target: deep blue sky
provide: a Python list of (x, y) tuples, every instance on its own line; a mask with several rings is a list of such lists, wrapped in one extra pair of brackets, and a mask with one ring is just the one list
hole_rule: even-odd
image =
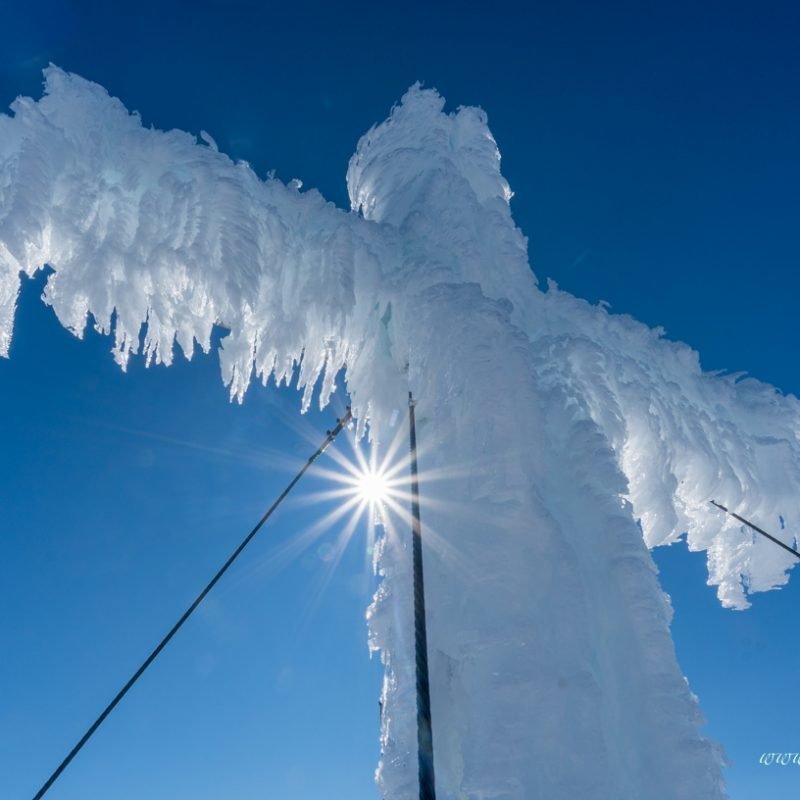
[[(451, 104), (483, 105), (504, 157), (516, 221), (530, 238), (530, 256), (536, 273), (589, 300), (602, 300), (697, 347), (705, 367), (742, 370), (800, 394), (796, 362), (800, 197), (800, 108), (797, 102), (800, 20), (791, 3), (672, 3), (656, 10), (637, 3), (475, 4), (260, 3), (137, 3), (121, 11), (106, 3), (34, 2), (1, 9), (0, 103), (40, 91), (40, 69), (50, 61), (99, 82), (155, 126), (209, 131), (224, 151), (285, 179), (296, 177), (345, 206), (344, 172), (357, 140), (416, 79), (439, 88)], [(136, 363), (127, 376), (116, 370), (100, 337), (77, 343), (35, 301), (39, 285), (26, 285), (11, 360), (0, 364), (0, 621), (4, 652), (0, 667), (0, 797), (28, 796), (289, 474), (274, 452), (305, 457), (306, 440), (284, 427), (298, 405), (291, 392), (252, 390), (243, 408), (228, 405), (213, 358), (146, 372)], [(354, 546), (312, 615), (308, 600), (327, 564), (317, 551), (266, 581), (250, 571), (270, 550), (264, 542), (126, 702), (50, 795), (54, 798), (376, 797), (369, 783), (376, 754), (378, 669), (365, 658), (363, 611), (370, 588), (360, 582), (364, 551)], [(755, 608), (741, 615), (720, 611), (705, 581), (703, 559), (679, 546), (656, 555), (675, 605), (677, 654), (718, 736), (734, 760), (729, 779), (733, 800), (787, 800), (800, 792), (800, 769), (758, 767), (763, 750), (800, 750), (791, 683), (800, 666), (792, 615), (800, 598), (797, 587), (755, 598)], [(288, 537), (313, 517), (301, 507), (285, 511), (273, 535)], [(306, 423), (322, 432), (331, 422), (326, 413)]]

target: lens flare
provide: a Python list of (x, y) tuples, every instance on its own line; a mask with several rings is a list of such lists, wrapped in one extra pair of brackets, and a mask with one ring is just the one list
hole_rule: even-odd
[(381, 504), (387, 500), (389, 491), (389, 486), (385, 475), (379, 470), (374, 469), (370, 467), (363, 471), (357, 478), (357, 490), (359, 497), (372, 505)]
[[(397, 425), (391, 436), (379, 444), (359, 439), (352, 424), (347, 426), (335, 444), (326, 449), (326, 460), (315, 462), (308, 472), (319, 488), (304, 493), (289, 501), (307, 508), (319, 504), (324, 505), (318, 518), (266, 557), (253, 571), (262, 575), (266, 571), (279, 570), (308, 550), (314, 552), (324, 568), (319, 588), (310, 593), (310, 607), (306, 616), (311, 617), (351, 541), (363, 530), (364, 586), (370, 586), (369, 576), (378, 574), (375, 558), (386, 547), (405, 546), (410, 539), (413, 522), (411, 511), (409, 430), (405, 424)], [(431, 519), (424, 517), (427, 509), (458, 516), (464, 509), (450, 504), (433, 485), (439, 482), (477, 473), (479, 465), (475, 466), (419, 471), (419, 481), (423, 488), (421, 499), (427, 547), (435, 550), (453, 569), (458, 570), (471, 580), (477, 578), (461, 557), (455, 544), (447, 542), (439, 536)], [(302, 433), (313, 444), (320, 434), (315, 428)], [(424, 450), (418, 451), (424, 464)], [(335, 537), (326, 535), (336, 530)]]

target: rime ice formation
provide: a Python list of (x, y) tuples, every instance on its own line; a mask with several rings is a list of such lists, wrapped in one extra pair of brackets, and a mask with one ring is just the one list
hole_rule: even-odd
[[(720, 749), (698, 733), (701, 712), (678, 667), (669, 630), (670, 608), (647, 548), (674, 541), (686, 531), (690, 548), (707, 550), (710, 579), (725, 606), (746, 608), (746, 594), (785, 584), (791, 556), (744, 533), (707, 505), (712, 497), (763, 523), (799, 527), (800, 404), (758, 381), (703, 373), (696, 353), (627, 317), (611, 315), (553, 287), (541, 292), (527, 262), (525, 239), (513, 222), (498, 152), (482, 111), (468, 107), (447, 115), (437, 92), (413, 87), (385, 121), (362, 138), (347, 170), (352, 211), (338, 210), (315, 192), (259, 177), (218, 151), (210, 137), (149, 129), (100, 87), (51, 66), (42, 100), (18, 99), (0, 120), (0, 352), (8, 356), (20, 276), (52, 265), (45, 297), (63, 324), (80, 337), (92, 314), (97, 328), (114, 336), (114, 356), (122, 366), (141, 347), (148, 361), (171, 363), (175, 342), (189, 358), (196, 342), (207, 351), (214, 323), (229, 328), (221, 354), (223, 377), (240, 400), (252, 378), (287, 380), (298, 363), (306, 407), (319, 379), (325, 403), (342, 368), (356, 416), (378, 441), (388, 440), (393, 410), (403, 407), (409, 386), (417, 396), (423, 470), (461, 469), (462, 479), (435, 484), (436, 501), (423, 505), (435, 746), (440, 800), (505, 798), (517, 800), (701, 800), (724, 797)], [(387, 800), (409, 800), (417, 795), (409, 555), (401, 540), (387, 536), (379, 561), (384, 580), (368, 613), (371, 645), (381, 650), (386, 669), (379, 783)]]

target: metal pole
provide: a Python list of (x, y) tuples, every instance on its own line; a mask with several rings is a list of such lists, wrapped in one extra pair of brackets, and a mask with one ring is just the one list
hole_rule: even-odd
[(728, 514), (781, 547), (791, 553), (800, 560), (800, 553), (791, 547), (739, 515), (731, 511), (723, 505), (711, 499), (710, 503)]
[(422, 549), (422, 541), (415, 419), (415, 403), (409, 391), (409, 417), (410, 433), (413, 554), (415, 642), (417, 705), (419, 793), (420, 800), (435, 800), (435, 779), (429, 677)]

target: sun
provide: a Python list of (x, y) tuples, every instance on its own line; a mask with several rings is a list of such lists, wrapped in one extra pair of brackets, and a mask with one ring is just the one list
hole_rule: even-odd
[(360, 498), (373, 506), (385, 503), (389, 494), (389, 485), (385, 474), (380, 470), (370, 466), (361, 470), (356, 479), (357, 484), (356, 489)]
[[(286, 545), (276, 559), (293, 558), (319, 539), (335, 526), (340, 529), (334, 542), (324, 544), (319, 556), (328, 564), (326, 583), (340, 561), (347, 546), (365, 521), (365, 574), (376, 569), (376, 556), (388, 541), (390, 547), (401, 543), (404, 530), (410, 534), (415, 524), (413, 513), (415, 498), (412, 493), (414, 477), (428, 485), (436, 481), (453, 478), (457, 473), (453, 470), (429, 470), (412, 477), (411, 468), (413, 454), (407, 427), (399, 424), (379, 449), (378, 443), (362, 444), (354, 427), (349, 425), (340, 441), (349, 443), (351, 452), (345, 452), (339, 447), (325, 448), (334, 463), (328, 466), (315, 462), (311, 470), (317, 478), (329, 482), (329, 486), (304, 494), (302, 504), (330, 503), (331, 508)], [(422, 498), (426, 506), (444, 508), (446, 503), (433, 493)], [(444, 547), (428, 523), (426, 529), (428, 545)], [(448, 550), (448, 558), (455, 556)]]

